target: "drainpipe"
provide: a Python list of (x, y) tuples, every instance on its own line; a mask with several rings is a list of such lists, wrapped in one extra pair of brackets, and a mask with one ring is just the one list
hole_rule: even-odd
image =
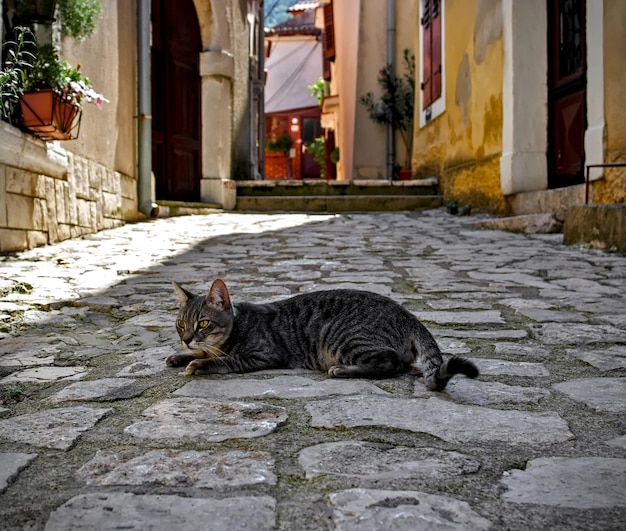
[(264, 78), (265, 52), (264, 29), (265, 20), (264, 19), (264, 0), (261, 0), (258, 9), (259, 24), (258, 39), (258, 77), (259, 89), (258, 132), (257, 136), (258, 144), (258, 173), (259, 179), (264, 179), (265, 171), (265, 152), (266, 136), (265, 113), (264, 99), (265, 95)]
[(153, 200), (152, 174), (151, 159), (152, 155), (151, 136), (151, 106), (150, 51), (150, 0), (138, 0), (137, 7), (137, 44), (138, 66), (138, 186), (137, 190), (139, 210), (149, 218), (158, 217), (159, 207)]
[[(395, 72), (395, 35), (396, 31), (395, 24), (395, 0), (387, 0), (387, 63), (391, 65), (392, 72)], [(393, 181), (395, 155), (395, 132), (391, 125), (387, 125), (387, 181)]]

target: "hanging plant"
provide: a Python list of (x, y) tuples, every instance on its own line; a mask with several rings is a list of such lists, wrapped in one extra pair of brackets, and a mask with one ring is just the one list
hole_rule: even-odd
[(81, 42), (93, 34), (99, 18), (102, 12), (102, 0), (16, 0), (13, 12), (13, 26), (31, 26), (35, 23), (40, 24), (52, 24), (57, 16), (61, 24), (61, 29), (63, 37), (69, 37)]
[(102, 12), (102, 7), (101, 0), (58, 0), (58, 10), (61, 23), (63, 36), (67, 36), (75, 39), (81, 41), (92, 35), (95, 29), (98, 19)]

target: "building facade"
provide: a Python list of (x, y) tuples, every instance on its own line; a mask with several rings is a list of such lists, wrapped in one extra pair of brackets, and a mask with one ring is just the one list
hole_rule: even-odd
[[(154, 200), (200, 201), (233, 208), (235, 200), (234, 176), (246, 178), (255, 170), (250, 154), (258, 136), (258, 87), (255, 57), (262, 42), (259, 27), (260, 2), (241, 2), (237, 0), (183, 0), (174, 3), (163, 0), (106, 0), (93, 35), (81, 42), (64, 37), (58, 44), (60, 56), (74, 65), (80, 63), (81, 71), (110, 102), (101, 109), (84, 104), (79, 136), (75, 140), (45, 142), (8, 123), (0, 122), (0, 251), (15, 251), (64, 240), (156, 214)], [(15, 2), (2, 1), (3, 21), (11, 17)], [(168, 16), (167, 6), (175, 4), (183, 14), (175, 20)], [(181, 46), (190, 61), (181, 62), (175, 46)], [(140, 109), (141, 90), (147, 90), (147, 108)], [(150, 31), (159, 26), (166, 40), (161, 42)], [(10, 29), (2, 26), (2, 42), (11, 38)], [(169, 87), (158, 75), (171, 77)], [(198, 47), (190, 52), (189, 45)]]
[[(420, 14), (416, 19), (416, 56), (420, 87), (416, 109), (419, 114), (419, 126), (415, 130), (412, 166), (416, 176), (438, 176), (445, 197), (497, 214), (521, 214), (550, 211), (562, 214), (568, 206), (584, 203), (586, 165), (626, 160), (626, 127), (618, 117), (623, 115), (625, 78), (620, 63), (620, 50), (626, 42), (626, 36), (621, 29), (626, 21), (626, 5), (614, 0), (585, 1), (533, 0), (524, 3), (511, 0), (478, 0), (463, 2), (439, 0), (419, 3)], [(623, 203), (626, 198), (625, 172), (623, 168), (590, 170), (590, 197), (593, 202)]]

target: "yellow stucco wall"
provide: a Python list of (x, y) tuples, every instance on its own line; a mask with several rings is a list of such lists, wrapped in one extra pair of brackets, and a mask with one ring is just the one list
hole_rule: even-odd
[[(623, 50), (626, 49), (626, 32), (624, 32), (624, 21), (626, 21), (626, 3), (622, 0), (604, 0), (604, 101), (606, 132), (606, 145), (605, 162), (626, 161), (626, 101), (624, 94), (626, 86), (626, 70), (624, 66)], [(597, 203), (626, 203), (626, 168), (605, 169), (604, 178), (595, 182), (592, 189), (592, 200)]]
[[(413, 167), (418, 177), (438, 176), (445, 199), (471, 204), (473, 208), (501, 212), (506, 211), (506, 204), (500, 188), (500, 175), (499, 160), (502, 148), (502, 88), (503, 54), (501, 0), (444, 0), (445, 13), (443, 30), (445, 90), (446, 110), (423, 128), (415, 127)], [(416, 67), (419, 71), (421, 59), (419, 45), (416, 44)], [(419, 29), (419, 21), (416, 21), (416, 36)]]

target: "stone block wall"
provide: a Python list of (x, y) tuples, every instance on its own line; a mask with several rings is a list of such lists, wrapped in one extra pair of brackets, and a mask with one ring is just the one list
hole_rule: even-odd
[[(0, 157), (0, 252), (24, 250), (122, 225), (124, 221), (137, 218), (136, 180), (95, 162), (63, 150), (58, 150), (56, 161), (43, 147), (38, 154), (27, 148), (25, 157)], [(37, 154), (40, 160), (38, 165)]]

